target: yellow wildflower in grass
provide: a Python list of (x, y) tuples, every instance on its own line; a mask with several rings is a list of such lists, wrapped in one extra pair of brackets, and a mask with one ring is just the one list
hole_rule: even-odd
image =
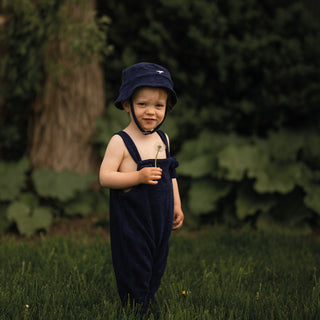
[(188, 290), (183, 290), (182, 292), (183, 296), (188, 296), (191, 292)]

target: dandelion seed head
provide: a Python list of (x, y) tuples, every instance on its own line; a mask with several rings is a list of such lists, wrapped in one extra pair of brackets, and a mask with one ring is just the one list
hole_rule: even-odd
[(164, 143), (160, 142), (161, 143), (156, 143), (155, 146), (155, 151), (157, 152), (161, 152), (166, 149), (166, 147)]
[(154, 166), (157, 167), (157, 161), (159, 153), (160, 152), (166, 148), (165, 144), (161, 142), (162, 143), (157, 143), (155, 146), (156, 153), (155, 157), (155, 161)]

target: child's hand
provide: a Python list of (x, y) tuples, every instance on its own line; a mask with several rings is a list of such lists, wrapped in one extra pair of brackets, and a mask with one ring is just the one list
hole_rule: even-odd
[(154, 185), (158, 183), (157, 179), (158, 180), (160, 180), (162, 175), (162, 169), (158, 167), (143, 167), (139, 172), (139, 179), (140, 183), (145, 184), (149, 184)]
[(182, 211), (181, 207), (177, 208), (174, 208), (174, 217), (173, 226), (173, 230), (177, 230), (181, 228), (183, 224), (184, 219), (184, 215)]

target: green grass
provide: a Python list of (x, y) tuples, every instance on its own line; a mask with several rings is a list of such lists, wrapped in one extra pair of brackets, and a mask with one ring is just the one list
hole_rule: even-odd
[[(181, 233), (172, 237), (170, 254), (167, 269), (160, 288), (156, 296), (156, 303), (152, 306), (149, 319), (298, 319), (320, 319), (320, 240), (303, 237), (270, 234), (266, 235), (245, 231), (232, 232), (222, 228), (215, 228), (201, 235), (192, 236)], [(77, 319), (137, 319), (136, 315), (128, 308), (122, 308), (118, 298), (112, 267), (109, 241), (102, 240), (88, 241), (86, 237), (56, 237), (50, 238), (43, 238), (39, 241), (16, 242), (7, 238), (0, 238), (0, 320), (31, 319), (62, 320)], [(189, 294), (185, 296), (181, 292), (189, 290)]]

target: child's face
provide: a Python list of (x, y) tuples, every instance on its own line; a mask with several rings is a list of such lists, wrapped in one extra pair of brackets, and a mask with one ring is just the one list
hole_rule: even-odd
[[(159, 88), (143, 87), (136, 90), (132, 98), (133, 105), (134, 107), (135, 115), (142, 129), (146, 131), (151, 131), (159, 125), (163, 120), (165, 116), (168, 94), (166, 90)], [(132, 118), (129, 101), (126, 101), (123, 106), (126, 111), (130, 113), (131, 119)]]

